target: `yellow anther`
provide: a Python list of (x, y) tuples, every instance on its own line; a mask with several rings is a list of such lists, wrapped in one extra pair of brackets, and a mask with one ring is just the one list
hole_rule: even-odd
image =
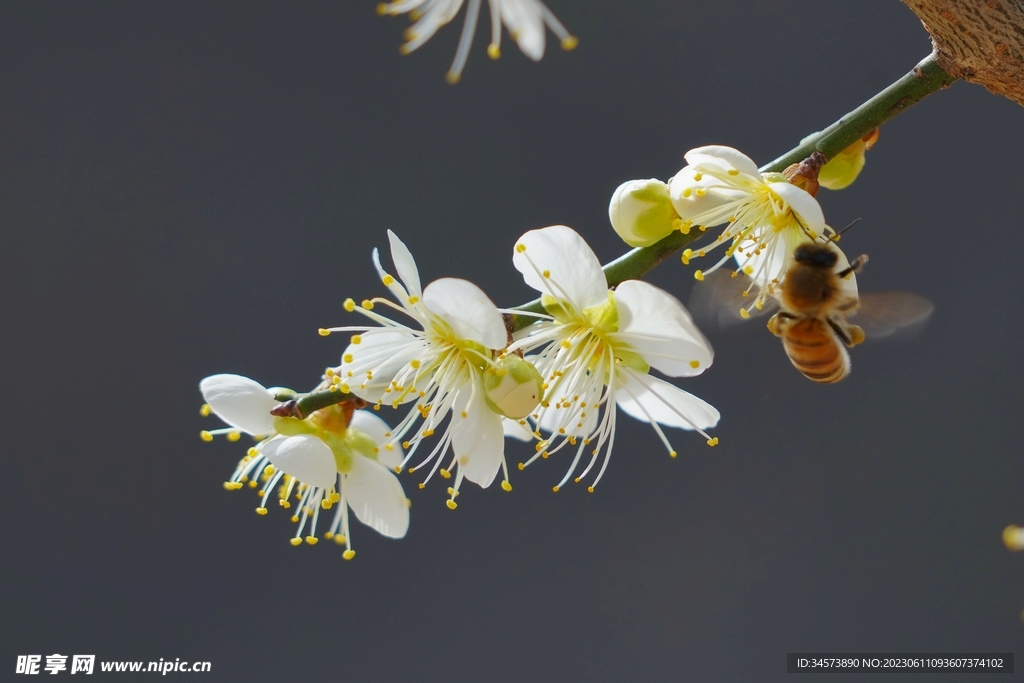
[(407, 498), (405, 500), (405, 504), (407, 508), (411, 508), (412, 503), (411, 499)]
[(318, 541), (318, 538), (314, 536), (307, 536), (305, 539), (307, 543), (311, 545), (315, 545)]
[(419, 369), (421, 365), (420, 361), (418, 359), (414, 359), (410, 361), (410, 367), (413, 369)]
[(703, 176), (701, 172), (696, 172), (693, 177), (694, 177), (694, 181), (698, 181), (697, 182), (701, 181)]
[(294, 546), (298, 546), (302, 544), (302, 539), (297, 537), (295, 537), (289, 540), (290, 544)]
[(374, 305), (372, 301), (368, 299), (364, 299), (360, 304), (363, 309), (368, 310), (372, 310)]
[(504, 491), (509, 492), (512, 490), (512, 486), (508, 480), (504, 480), (501, 482), (501, 486)]
[(549, 453), (547, 451), (543, 451), (541, 454), (542, 459), (546, 459), (549, 457)]
[(755, 301), (755, 306), (758, 310), (762, 310), (764, 305), (762, 299), (757, 299), (759, 300)]
[(388, 287), (395, 283), (394, 277), (389, 274), (385, 274), (385, 275), (382, 279), (383, 284)]
[(522, 461), (517, 464), (517, 468), (521, 471), (525, 469), (525, 465)]
[(319, 335), (324, 337), (328, 336), (332, 333), (329, 329), (323, 328), (319, 328), (318, 331)]
[(414, 295), (409, 297), (408, 302), (410, 305), (414, 305), (418, 303), (421, 299), (417, 296)]
[(501, 55), (499, 46), (493, 43), (490, 43), (487, 48), (487, 53), (490, 58), (495, 60), (501, 57)]
[(232, 431), (227, 434), (228, 441), (233, 442), (237, 442), (241, 436), (240, 432)]
[(264, 474), (268, 476), (272, 476), (276, 471), (276, 470), (272, 464), (268, 464), (264, 469)]
[(745, 274), (749, 276), (752, 275), (753, 271), (752, 267), (748, 265), (743, 268), (744, 275)]
[(247, 485), (251, 488), (255, 488), (258, 486), (258, 482), (255, 480), (250, 480)]
[(739, 171), (735, 169), (730, 169), (726, 172), (731, 176), (735, 176), (739, 174)]
[(321, 502), (321, 506), (323, 510), (328, 510), (330, 509), (332, 505), (332, 501), (327, 498), (324, 498)]
[(579, 42), (577, 37), (573, 36), (568, 36), (561, 40), (561, 46), (563, 50), (570, 51), (574, 49), (578, 46)]
[(262, 497), (263, 496), (265, 495), (265, 491), (261, 489), (261, 490), (258, 491), (258, 495)]
[(696, 360), (693, 360), (689, 362), (689, 364), (692, 368), (696, 369), (700, 367), (700, 361)]
[(325, 539), (329, 540), (333, 540), (334, 535), (332, 532), (328, 531), (324, 533), (324, 535)]
[(201, 407), (200, 412), (201, 416), (206, 417), (210, 415), (212, 411), (211, 405), (204, 403)]
[(553, 492), (559, 492), (560, 489), (557, 485), (552, 488)]
[(669, 453), (670, 457), (675, 458), (676, 458), (678, 454), (676, 451), (672, 450)]
[(452, 499), (448, 499), (446, 502), (446, 506), (451, 510), (455, 510), (457, 507), (457, 503)]
[(439, 469), (439, 473), (443, 478), (447, 479), (451, 478), (451, 474), (447, 469), (443, 468)]
[(452, 85), (456, 84), (460, 81), (461, 77), (459, 73), (452, 71), (448, 71), (445, 77), (447, 82)]
[[(393, 466), (393, 471), (397, 474), (401, 474), (402, 470), (401, 466), (395, 466), (394, 468)], [(410, 467), (410, 472), (414, 471)]]
[(542, 273), (543, 277), (545, 278), (549, 278), (551, 274), (550, 271), (550, 270), (545, 269)]
[(347, 298), (343, 304), (343, 308), (348, 312), (353, 312), (355, 308), (355, 303), (353, 299)]
[(330, 494), (330, 499), (332, 503), (336, 503), (340, 501), (340, 493), (336, 492), (334, 492)]
[(206, 442), (211, 442), (213, 439), (213, 435), (209, 431), (203, 430), (200, 434), (201, 439)]
[(387, 4), (383, 3), (379, 3), (376, 7), (376, 11), (379, 16), (385, 16), (388, 12), (388, 8)]
[[(345, 353), (342, 358), (343, 362), (348, 363), (352, 363), (354, 359), (353, 354), (349, 353)], [(340, 382), (340, 377), (334, 376), (331, 380), (338, 380), (334, 383)]]
[(337, 544), (345, 544), (346, 540), (345, 536), (341, 534), (336, 534), (333, 539)]
[(521, 243), (517, 243), (515, 246), (515, 251), (518, 253), (522, 253), (526, 251), (526, 245)]
[(1016, 525), (1009, 525), (1003, 530), (1002, 537), (1003, 541), (1007, 548), (1013, 551), (1017, 551), (1024, 550), (1024, 529)]
[(257, 514), (262, 515), (266, 515), (268, 511), (265, 507), (257, 507), (256, 510)]
[(455, 497), (460, 493), (455, 489), (451, 487), (448, 487), (447, 492), (450, 496)]
[(356, 334), (351, 336), (350, 341), (352, 344), (357, 345), (361, 343), (362, 341), (362, 336), (358, 334)]
[(288, 500), (284, 499), (279, 499), (279, 504), (282, 508), (287, 509), (291, 508), (291, 504)]
[(740, 310), (740, 314), (741, 318), (747, 319), (750, 317), (750, 313), (747, 309), (741, 308)]
[(702, 270), (695, 270), (694, 275), (695, 279), (699, 281), (703, 281), (704, 279), (704, 274)]
[[(342, 382), (337, 385), (338, 389), (343, 393), (350, 393), (351, 389), (349, 384)], [(379, 406), (375, 406), (374, 409), (379, 411)]]
[(564, 340), (561, 342), (561, 346), (566, 349), (570, 349), (571, 348), (571, 344), (568, 340)]
[(703, 232), (707, 231), (708, 227), (709, 226), (703, 225), (698, 226), (698, 227), (701, 232)]
[(435, 433), (433, 429), (428, 429), (424, 431), (422, 435), (424, 438), (428, 438), (434, 435), (434, 433)]
[(424, 489), (426, 485), (426, 484), (422, 482), (418, 484), (418, 488), (420, 489)]
[(356, 553), (353, 549), (349, 549), (344, 551), (342, 555), (343, 559), (350, 560), (354, 558)]
[(593, 493), (595, 492), (595, 488), (592, 486), (588, 486), (587, 490), (588, 490), (589, 493)]
[(713, 437), (707, 441), (708, 446), (712, 447), (718, 445), (719, 441), (718, 437)]

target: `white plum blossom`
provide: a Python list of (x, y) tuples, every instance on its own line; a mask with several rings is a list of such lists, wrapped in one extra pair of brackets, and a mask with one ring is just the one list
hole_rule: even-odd
[(823, 213), (816, 199), (805, 190), (791, 183), (780, 173), (761, 173), (751, 159), (737, 150), (724, 146), (707, 146), (691, 150), (684, 155), (688, 165), (673, 177), (669, 184), (672, 203), (681, 220), (679, 228), (686, 235), (694, 225), (701, 230), (720, 225), (726, 226), (712, 245), (700, 250), (685, 249), (682, 257), (684, 263), (730, 241), (723, 257), (709, 269), (695, 272), (697, 280), (720, 267), (734, 255), (740, 268), (767, 295), (779, 283), (791, 264), (794, 248), (800, 243), (821, 238), (833, 230), (825, 224)]
[[(534, 424), (551, 435), (537, 444), (537, 454), (520, 468), (569, 444), (576, 449), (574, 459), (556, 491), (570, 479), (586, 450), (590, 454), (589, 464), (575, 480), (580, 481), (594, 466), (603, 448), (605, 457), (590, 490), (599, 482), (607, 466), (613, 446), (616, 421), (615, 404), (631, 417), (650, 423), (672, 457), (676, 454), (660, 426), (699, 431), (712, 446), (718, 442), (703, 431), (718, 425), (719, 413), (713, 406), (667, 382), (649, 375), (650, 367), (672, 378), (698, 375), (712, 363), (713, 351), (681, 303), (667, 292), (640, 280), (627, 280), (610, 291), (598, 259), (582, 237), (566, 226), (554, 226), (525, 233), (515, 245), (514, 266), (522, 273), (527, 284), (542, 292), (542, 303), (550, 316), (522, 330), (507, 351), (526, 351), (547, 383), (544, 400), (532, 416)], [(513, 427), (506, 428), (508, 435), (516, 435)]]
[(282, 508), (291, 508), (293, 499), (298, 501), (291, 521), (299, 524), (292, 545), (301, 545), (308, 520), (307, 543), (315, 544), (319, 513), (337, 505), (337, 510), (325, 536), (345, 545), (344, 559), (351, 559), (356, 554), (352, 548), (348, 514), (350, 509), (360, 521), (387, 537), (400, 538), (405, 536), (409, 523), (408, 501), (400, 483), (391, 469), (402, 461), (402, 451), (396, 447), (383, 448), (389, 426), (375, 415), (341, 404), (318, 410), (305, 419), (273, 416), (270, 411), (280, 403), (273, 391), (248, 378), (231, 374), (219, 374), (202, 379), (200, 388), (206, 402), (203, 413), (212, 412), (230, 425), (229, 429), (202, 433), (204, 440), (210, 440), (213, 434), (227, 431), (228, 435), (243, 432), (262, 438), (241, 460), (225, 486), (229, 490), (242, 488), (246, 483), (253, 488), (260, 487), (261, 502), (256, 512), (267, 515), (267, 503), (273, 494)]
[[(412, 408), (388, 436), (388, 445), (400, 443), (409, 450), (399, 468), (404, 467), (424, 441), (441, 431), (430, 453), (410, 471), (435, 460), (427, 480), (438, 470), (444, 479), (456, 475), (447, 505), (455, 510), (455, 499), (464, 478), (486, 488), (493, 482), (500, 467), (506, 471), (501, 487), (510, 490), (505, 462), (502, 416), (489, 406), (483, 374), (496, 367), (493, 350), (505, 349), (507, 333), (501, 313), (483, 291), (465, 279), (441, 278), (422, 288), (416, 263), (405, 244), (389, 231), (392, 255), (398, 279), (383, 270), (376, 249), (372, 256), (380, 277), (398, 303), (379, 297), (356, 306), (350, 298), (345, 303), (346, 311), (357, 311), (380, 326), (339, 327), (321, 331), (327, 333), (338, 331), (355, 332), (332, 381), (340, 391), (352, 393), (373, 404), (399, 407), (412, 402)], [(376, 310), (378, 306), (405, 314), (418, 324), (419, 329), (389, 318)], [(450, 447), (453, 456), (447, 468), (441, 468), (441, 459)]]
[[(479, 17), (482, 0), (396, 0), (377, 5), (378, 13), (393, 15), (408, 13), (416, 21), (405, 33), (406, 42), (401, 49), (403, 54), (411, 53), (432, 38), (437, 30), (455, 18), (465, 2), (467, 9), (462, 32), (453, 63), (446, 77), (451, 84), (459, 81), (467, 59)], [(545, 27), (549, 28), (560, 40), (563, 49), (571, 50), (577, 46), (579, 40), (570, 34), (545, 4), (539, 0), (488, 0), (491, 19), (491, 40), (486, 52), (493, 60), (500, 57), (501, 28), (503, 23), (525, 56), (537, 62), (543, 57), (545, 49)]]

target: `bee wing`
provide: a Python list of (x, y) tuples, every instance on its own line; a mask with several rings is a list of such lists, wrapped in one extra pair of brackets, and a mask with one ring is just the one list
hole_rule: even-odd
[(698, 322), (714, 326), (724, 330), (746, 320), (740, 313), (741, 309), (750, 309), (748, 318), (755, 318), (769, 313), (777, 309), (778, 305), (774, 297), (767, 297), (761, 309), (751, 307), (758, 294), (759, 288), (743, 275), (733, 276), (733, 271), (721, 269), (705, 275), (704, 280), (695, 283), (689, 299), (687, 307)]
[(866, 340), (877, 339), (895, 336), (911, 336), (921, 331), (934, 310), (934, 304), (925, 297), (909, 292), (899, 291), (860, 293), (860, 306), (856, 313), (850, 316), (850, 322), (859, 326), (864, 330)]

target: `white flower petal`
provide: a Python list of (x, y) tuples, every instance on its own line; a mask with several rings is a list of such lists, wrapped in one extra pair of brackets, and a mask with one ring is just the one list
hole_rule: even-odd
[(357, 456), (353, 459), (352, 470), (344, 475), (344, 493), (350, 507), (359, 520), (385, 536), (392, 538), (401, 538), (406, 535), (409, 524), (409, 510), (406, 497), (398, 478), (382, 464), (368, 458)]
[(350, 426), (369, 436), (380, 447), (377, 456), (378, 461), (389, 467), (395, 467), (400, 464), (404, 456), (401, 446), (397, 443), (393, 444), (390, 449), (385, 449), (382, 445), (388, 442), (391, 429), (385, 421), (376, 415), (366, 410), (358, 410), (353, 413)]
[(644, 422), (654, 421), (662, 425), (691, 430), (696, 429), (708, 429), (716, 426), (720, 418), (720, 413), (714, 407), (702, 400), (668, 383), (650, 376), (646, 376), (621, 367), (618, 373), (619, 384), (615, 396), (618, 406), (630, 416)]
[(747, 156), (741, 152), (731, 147), (718, 145), (711, 145), (692, 149), (683, 156), (689, 165), (696, 165), (703, 163), (713, 163), (720, 167), (733, 168), (742, 173), (755, 177), (760, 177), (760, 172), (756, 164)]
[(504, 418), (502, 421), (502, 428), (504, 436), (527, 442), (532, 441), (534, 437), (533, 433), (528, 425), (521, 425), (518, 420)]
[(422, 290), (417, 266), (411, 253), (407, 246), (389, 229), (388, 233), (391, 249), (392, 259), (399, 277), (407, 289), (410, 295), (422, 297)]
[(500, 3), (502, 20), (524, 54), (533, 60), (538, 61), (543, 57), (545, 46), (545, 27), (542, 15), (535, 0), (504, 0)]
[(772, 191), (790, 205), (793, 211), (800, 219), (804, 227), (812, 231), (817, 235), (821, 235), (825, 225), (825, 221), (822, 210), (816, 199), (804, 190), (787, 182), (773, 182), (768, 184)]
[[(749, 194), (741, 190), (728, 188), (719, 180), (710, 175), (703, 175), (696, 181), (697, 171), (693, 166), (686, 166), (669, 181), (670, 200), (682, 220), (690, 220), (730, 202), (741, 200)], [(703, 196), (696, 191), (703, 190)]]
[(429, 284), (423, 294), (423, 302), (430, 310), (444, 319), (453, 329), (456, 335), (464, 339), (477, 341), (489, 349), (504, 349), (507, 341), (507, 332), (500, 312), (486, 294), (474, 284), (466, 280), (454, 278), (442, 278)]
[(483, 488), (487, 488), (493, 481), (499, 469), (504, 456), (504, 436), (501, 417), (488, 408), (483, 398), (483, 390), (478, 390), (474, 393), (471, 387), (467, 386), (459, 390), (452, 412), (451, 425), (452, 447), (456, 460), (465, 478), (478, 484)]
[[(567, 300), (579, 310), (604, 303), (607, 298), (607, 281), (598, 258), (583, 238), (570, 228), (559, 225), (528, 231), (518, 241), (513, 256), (513, 264), (523, 275), (528, 285), (561, 301)], [(526, 251), (518, 251), (521, 244)]]
[(666, 375), (680, 377), (701, 374), (713, 361), (713, 351), (685, 308), (674, 296), (646, 282), (635, 280), (629, 280), (620, 284), (615, 291), (615, 299), (619, 316), (619, 331), (610, 337), (617, 343), (625, 343), (642, 356), (647, 363)]
[[(391, 328), (370, 329), (360, 335), (360, 344), (350, 344), (342, 355), (343, 359), (351, 355), (352, 361), (342, 363), (339, 372), (342, 379), (356, 395), (370, 402), (376, 402), (385, 397), (385, 391), (400, 373), (411, 369), (410, 362), (420, 356), (425, 345), (422, 336), (411, 331)], [(401, 396), (392, 396), (389, 391), (387, 403), (393, 403), (396, 399), (401, 403), (413, 400), (418, 397), (411, 393)], [(367, 379), (367, 372), (371, 372), (372, 378)]]
[(253, 435), (264, 435), (273, 433), (273, 417), (269, 412), (279, 403), (262, 385), (248, 378), (232, 374), (219, 374), (202, 379), (200, 389), (204, 398), (214, 413), (230, 426)]
[(304, 434), (281, 439), (274, 439), (266, 443), (260, 452), (278, 469), (309, 485), (327, 489), (335, 484), (337, 473), (336, 464), (332, 451), (322, 440), (315, 436)]

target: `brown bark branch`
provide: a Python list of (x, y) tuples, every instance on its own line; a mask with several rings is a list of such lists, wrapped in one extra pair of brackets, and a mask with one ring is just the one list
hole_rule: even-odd
[(1024, 0), (902, 0), (919, 18), (931, 36), (938, 63), (949, 75), (982, 85), (993, 93), (1003, 95), (1024, 107)]

